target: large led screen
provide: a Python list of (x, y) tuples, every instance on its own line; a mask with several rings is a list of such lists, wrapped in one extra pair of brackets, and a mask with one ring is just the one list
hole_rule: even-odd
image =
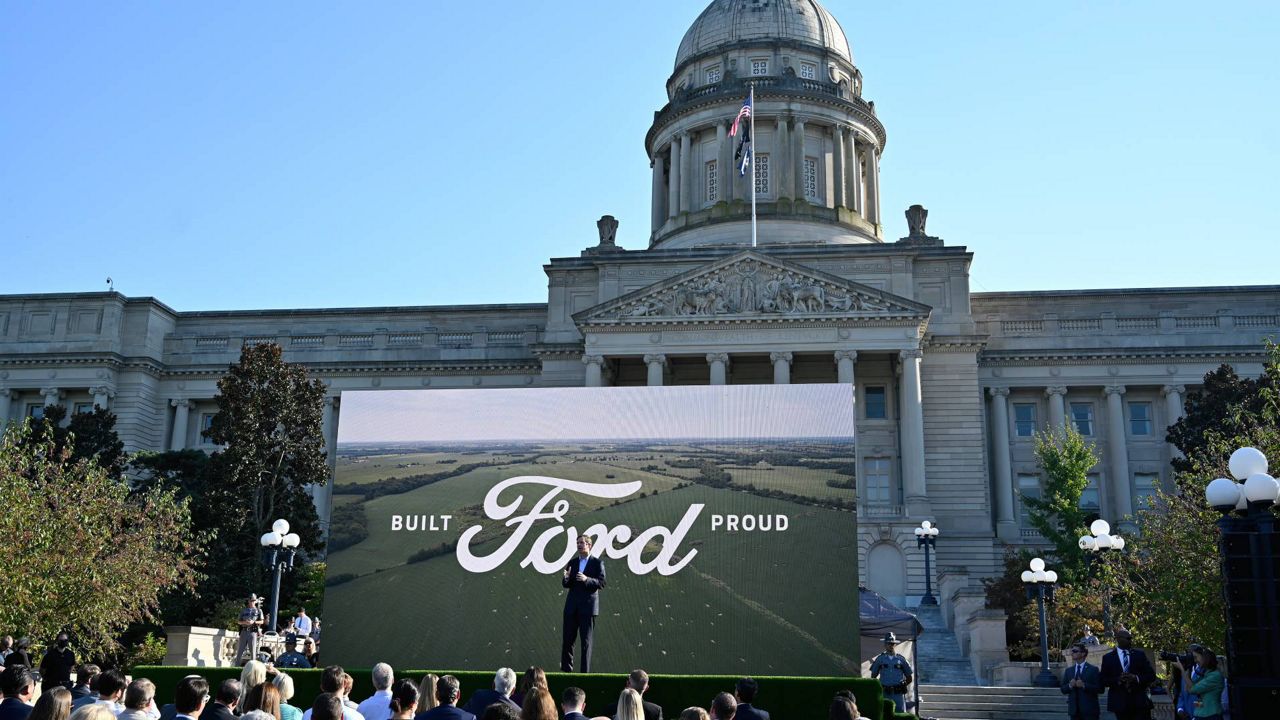
[[(729, 386), (344, 392), (342, 399), (321, 650), (326, 661), (365, 667), (383, 660), (401, 668), (490, 669), (500, 666), (560, 669), (567, 622), (575, 627), (574, 669), (581, 670), (582, 601), (592, 603), (592, 672), (726, 673), (827, 675), (855, 673), (859, 668), (854, 403), (851, 385)], [(594, 541), (583, 559), (575, 542), (581, 534)]]

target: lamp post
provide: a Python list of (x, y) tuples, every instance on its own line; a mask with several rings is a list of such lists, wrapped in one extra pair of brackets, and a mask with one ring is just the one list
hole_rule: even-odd
[(925, 577), (926, 589), (920, 603), (923, 606), (938, 606), (938, 599), (932, 594), (931, 579), (930, 551), (935, 547), (937, 537), (940, 529), (933, 527), (931, 521), (925, 520), (914, 531), (917, 538), (917, 545), (925, 549)]
[(273, 572), (273, 579), (268, 631), (276, 633), (281, 576), (284, 571), (292, 569), (297, 547), (300, 543), (300, 537), (295, 533), (289, 533), (290, 527), (288, 520), (278, 519), (273, 523), (271, 531), (261, 536), (260, 543), (263, 548), (262, 560), (265, 566)]
[(1226, 478), (1214, 479), (1205, 489), (1206, 503), (1222, 514), (1218, 522), (1219, 548), (1227, 626), (1227, 655), (1231, 678), (1228, 687), (1232, 716), (1248, 718), (1273, 716), (1280, 693), (1280, 591), (1277, 587), (1277, 556), (1280, 546), (1273, 507), (1280, 494), (1280, 484), (1267, 473), (1268, 465), (1265, 455), (1254, 447), (1235, 450), (1229, 461), (1230, 472), (1241, 484)]
[(1046, 570), (1044, 560), (1037, 557), (1030, 560), (1030, 569), (1022, 572), (1021, 579), (1026, 584), (1028, 599), (1037, 598), (1038, 602), (1041, 654), (1041, 670), (1033, 682), (1036, 687), (1058, 687), (1059, 683), (1049, 668), (1046, 603), (1052, 601), (1054, 587), (1058, 577), (1054, 570)]
[[(1110, 525), (1105, 520), (1099, 519), (1093, 522), (1090, 527), (1090, 534), (1081, 537), (1078, 542), (1080, 548), (1088, 553), (1090, 558), (1097, 557), (1099, 561), (1105, 562), (1103, 552), (1110, 550), (1122, 550), (1126, 544), (1124, 538), (1118, 534), (1112, 535)], [(1113, 632), (1113, 626), (1110, 607), (1110, 586), (1103, 580), (1103, 619), (1106, 633), (1110, 636)]]

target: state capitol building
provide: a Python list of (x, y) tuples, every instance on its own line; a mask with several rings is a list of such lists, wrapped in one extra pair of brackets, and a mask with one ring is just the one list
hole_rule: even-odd
[[(974, 293), (969, 288), (974, 253), (928, 234), (923, 208), (908, 210), (909, 237), (885, 238), (882, 206), (878, 176), (887, 138), (838, 20), (814, 0), (714, 0), (694, 21), (679, 45), (662, 106), (644, 140), (652, 165), (651, 233), (647, 249), (623, 249), (615, 244), (616, 221), (602, 217), (598, 241), (575, 256), (547, 260), (547, 298), (530, 304), (175, 312), (159, 299), (108, 293), (0, 295), (0, 419), (19, 419), (57, 403), (77, 412), (100, 404), (118, 415), (118, 431), (129, 450), (213, 449), (201, 435), (215, 411), (216, 383), (247, 343), (274, 342), (328, 385), (324, 431), (332, 448), (344, 390), (847, 382), (856, 388), (861, 583), (897, 602), (913, 604), (923, 592), (923, 558), (911, 531), (927, 518), (946, 532), (937, 546), (937, 566), (981, 598), (981, 578), (997, 571), (1006, 546), (1040, 542), (1018, 498), (1039, 492), (1041, 480), (1032, 452), (1034, 432), (1070, 423), (1096, 445), (1100, 457), (1083, 500), (1114, 524), (1144, 505), (1154, 488), (1172, 482), (1165, 432), (1205, 373), (1226, 362), (1249, 375), (1261, 373), (1265, 338), (1280, 334), (1280, 287), (1203, 287)], [(756, 168), (739, 178), (729, 128), (751, 84), (755, 87)], [(759, 246), (751, 248), (751, 191), (758, 200)], [(316, 499), (325, 518), (330, 500), (322, 491)]]

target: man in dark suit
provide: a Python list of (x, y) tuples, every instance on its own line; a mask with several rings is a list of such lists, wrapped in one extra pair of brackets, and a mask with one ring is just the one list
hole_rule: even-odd
[[(643, 700), (643, 696), (649, 685), (649, 677), (644, 669), (635, 669), (629, 674), (623, 688), (629, 688), (641, 695), (644, 716), (645, 720), (663, 720), (662, 707), (654, 703)], [(603, 715), (613, 717), (617, 715), (617, 704), (616, 702), (607, 707)]]
[(7, 667), (0, 676), (0, 692), (3, 692), (4, 698), (0, 703), (0, 720), (26, 720), (27, 716), (31, 714), (35, 690), (35, 681), (29, 668), (21, 665)]
[(522, 708), (509, 698), (515, 688), (516, 682), (516, 676), (514, 670), (505, 667), (500, 669), (494, 674), (493, 689), (478, 689), (464, 706), (462, 710), (478, 717), (483, 714), (487, 707), (495, 703), (503, 704), (512, 708), (519, 714)]
[(443, 675), (436, 683), (436, 695), (440, 705), (427, 711), (417, 714), (413, 720), (476, 720), (476, 716), (456, 707), (457, 702), (460, 696), (460, 684), (457, 678), (451, 675)]
[(214, 702), (206, 707), (201, 716), (201, 720), (236, 720), (235, 710), (241, 694), (241, 683), (235, 679), (226, 679), (219, 686)]
[(770, 720), (770, 716), (767, 711), (754, 707), (753, 703), (758, 690), (758, 684), (753, 678), (745, 677), (739, 679), (736, 684), (735, 695), (738, 703), (735, 715), (736, 720)]
[(581, 634), (581, 672), (589, 672), (595, 619), (599, 612), (599, 600), (598, 591), (606, 585), (605, 569), (601, 558), (591, 557), (592, 540), (588, 535), (582, 535), (577, 540), (578, 556), (570, 560), (563, 573), (562, 586), (569, 590), (565, 602), (563, 618), (563, 637), (561, 671), (573, 672), (573, 651), (577, 636)]
[(575, 687), (567, 687), (562, 695), (561, 706), (563, 720), (589, 720), (584, 714), (585, 706), (585, 693), (582, 689)]
[(1100, 706), (1098, 695), (1103, 691), (1099, 669), (1087, 663), (1088, 651), (1087, 646), (1081, 642), (1071, 646), (1072, 664), (1067, 667), (1062, 677), (1061, 692), (1067, 696), (1069, 719), (1074, 720), (1100, 720)]
[(189, 675), (180, 682), (175, 691), (175, 701), (173, 705), (175, 712), (174, 717), (180, 720), (198, 720), (207, 706), (209, 685), (203, 677)]
[(1144, 652), (1132, 650), (1132, 635), (1127, 629), (1117, 628), (1115, 632), (1116, 648), (1104, 655), (1102, 662), (1100, 683), (1107, 693), (1107, 710), (1115, 714), (1117, 720), (1150, 720), (1152, 703), (1147, 694), (1148, 687), (1156, 680), (1155, 672)]

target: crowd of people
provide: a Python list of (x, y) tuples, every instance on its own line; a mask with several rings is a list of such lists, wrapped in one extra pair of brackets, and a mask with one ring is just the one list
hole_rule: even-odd
[[(326, 666), (320, 675), (320, 692), (310, 704), (294, 704), (294, 682), (285, 670), (253, 659), (244, 665), (238, 679), (226, 679), (213, 688), (203, 676), (189, 674), (176, 685), (171, 703), (160, 705), (154, 683), (145, 678), (128, 679), (121, 671), (83, 663), (60, 682), (44, 686), (38, 694), (33, 669), (17, 662), (0, 673), (0, 720), (664, 720), (662, 707), (643, 698), (651, 681), (645, 670), (636, 669), (627, 676), (617, 697), (590, 701), (580, 687), (567, 687), (557, 699), (552, 696), (543, 669), (531, 666), (519, 679), (510, 667), (497, 670), (491, 687), (475, 690), (465, 697), (458, 677), (428, 674), (417, 681), (396, 678), (393, 667), (381, 662), (372, 669), (373, 694), (357, 703), (351, 696), (354, 679), (339, 666)], [(770, 720), (769, 712), (756, 704), (760, 686), (753, 678), (739, 678), (732, 692), (719, 692), (706, 707), (688, 707), (680, 713), (679, 720)], [(853, 693), (843, 690), (831, 700), (828, 720), (862, 720)]]

